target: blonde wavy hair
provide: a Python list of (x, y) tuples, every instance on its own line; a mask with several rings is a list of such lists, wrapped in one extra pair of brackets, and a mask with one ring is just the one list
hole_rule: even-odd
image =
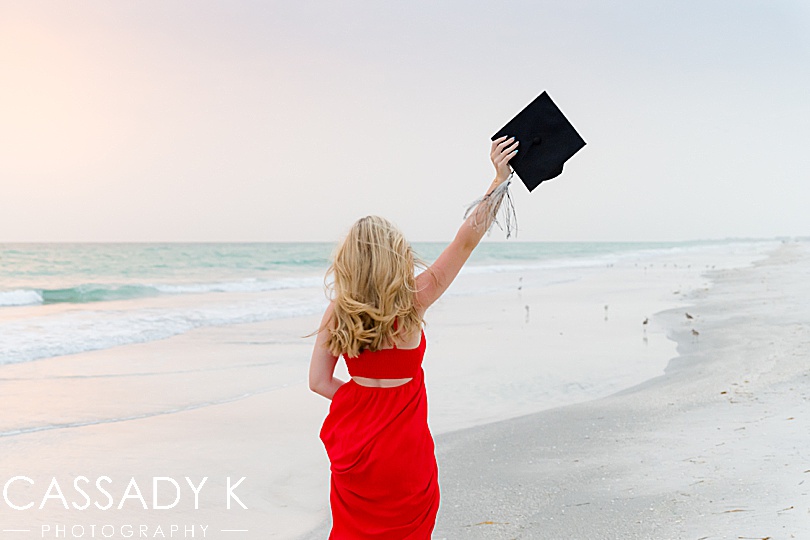
[[(327, 327), (329, 334), (325, 344), (335, 357), (345, 353), (350, 357), (357, 357), (362, 350), (375, 351), (392, 342), (395, 337), (408, 336), (420, 330), (424, 321), (416, 304), (415, 269), (417, 265), (427, 268), (425, 262), (417, 257), (401, 232), (390, 222), (382, 217), (370, 215), (355, 222), (344, 239), (336, 248), (325, 277), (325, 285), (334, 303), (334, 311)], [(330, 275), (334, 278), (332, 284), (327, 283)], [(397, 329), (392, 328), (397, 319)]]

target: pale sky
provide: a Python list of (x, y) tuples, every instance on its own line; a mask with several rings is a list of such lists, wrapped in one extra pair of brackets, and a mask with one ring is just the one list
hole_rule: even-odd
[[(545, 89), (589, 144), (566, 164), (564, 174), (530, 193), (519, 183), (512, 185), (519, 227), (517, 241), (650, 241), (810, 235), (810, 9), (806, 1), (681, 0), (677, 1), (386, 1), (151, 0), (0, 0), (0, 241), (336, 241), (358, 217), (376, 213), (394, 221), (412, 241), (451, 241), (461, 223), (465, 205), (484, 193), (495, 174), (489, 159), (490, 136)], [(496, 228), (486, 241), (503, 241), (504, 234)]]

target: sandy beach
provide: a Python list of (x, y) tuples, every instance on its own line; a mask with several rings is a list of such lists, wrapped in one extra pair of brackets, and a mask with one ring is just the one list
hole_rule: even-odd
[[(444, 501), (436, 533), (436, 538), (639, 538), (673, 539), (768, 538), (810, 538), (810, 432), (807, 413), (810, 390), (808, 325), (810, 290), (806, 278), (810, 264), (808, 245), (784, 244), (752, 267), (711, 272), (712, 287), (689, 295), (691, 322), (680, 307), (657, 314), (679, 346), (664, 375), (609, 397), (445, 435), (438, 442)], [(692, 328), (699, 328), (699, 336), (692, 336)]]
[[(680, 296), (681, 305), (655, 313), (653, 320), (677, 346), (676, 356), (668, 355), (665, 373), (609, 396), (471, 428), (440, 434), (436, 437), (443, 500), (433, 538), (519, 538), (636, 539), (810, 538), (810, 432), (807, 415), (810, 388), (808, 325), (810, 251), (806, 243), (786, 243), (750, 266), (704, 272), (708, 283)], [(306, 538), (323, 538), (328, 529), (324, 526)], [(615, 352), (602, 352), (608, 359)]]
[[(535, 271), (513, 268), (492, 274), (465, 273), (427, 315), (425, 368), (432, 430), (436, 439), (442, 499), (434, 538), (731, 538), (742, 537), (802, 538), (808, 518), (807, 394), (806, 346), (808, 244), (771, 242), (752, 245), (729, 245), (628, 257), (603, 266)], [(4, 483), (14, 476), (28, 476), (34, 483), (15, 481), (10, 492), (13, 503), (35, 502), (30, 510), (5, 509), (4, 527), (13, 538), (50, 537), (57, 522), (90, 535), (91, 525), (146, 527), (148, 535), (179, 537), (193, 524), (198, 538), (326, 538), (329, 525), (329, 464), (318, 435), (329, 402), (307, 390), (306, 375), (313, 338), (301, 338), (316, 327), (319, 314), (253, 323), (200, 328), (162, 340), (0, 366), (0, 451)], [(88, 477), (89, 500), (103, 506), (108, 500), (93, 482), (105, 476), (113, 508), (74, 509), (85, 501), (72, 485), (78, 476)], [(157, 501), (152, 501), (154, 477), (169, 477), (179, 484), (177, 506), (158, 510), (175, 499), (170, 480), (163, 480)], [(197, 505), (186, 476), (196, 485), (207, 477)], [(48, 485), (56, 477), (69, 509)], [(144, 501), (129, 484), (134, 478)], [(342, 362), (336, 376), (347, 379)]]

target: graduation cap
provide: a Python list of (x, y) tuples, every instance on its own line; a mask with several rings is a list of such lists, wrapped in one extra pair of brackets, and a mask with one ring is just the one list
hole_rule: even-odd
[(510, 160), (509, 164), (531, 193), (543, 181), (555, 178), (562, 173), (564, 163), (587, 144), (545, 91), (491, 137), (492, 141), (502, 136), (513, 137), (519, 142), (519, 152)]
[[(555, 178), (562, 173), (564, 163), (587, 144), (551, 99), (549, 95), (544, 91), (495, 134), (491, 137), (492, 141), (502, 136), (513, 137), (519, 142), (517, 154), (510, 159), (509, 165), (531, 193), (543, 181)], [(510, 237), (512, 222), (516, 223), (513, 204), (508, 189), (511, 180), (511, 176), (488, 195), (477, 200), (470, 205), (465, 216), (482, 201), (486, 203), (481, 210), (500, 226), (496, 216), (502, 200), (506, 195), (505, 221), (508, 239)]]

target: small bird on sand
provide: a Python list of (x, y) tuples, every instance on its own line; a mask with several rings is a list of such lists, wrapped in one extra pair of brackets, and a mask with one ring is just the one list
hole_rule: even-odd
[(648, 324), (649, 320), (648, 318), (645, 318), (643, 322), (642, 323), (645, 327)]
[(694, 340), (696, 343), (699, 338), (700, 333), (696, 330), (693, 328), (691, 331), (693, 338), (694, 336)]
[(692, 320), (694, 317), (687, 312), (686, 311), (685, 315), (687, 319)]

